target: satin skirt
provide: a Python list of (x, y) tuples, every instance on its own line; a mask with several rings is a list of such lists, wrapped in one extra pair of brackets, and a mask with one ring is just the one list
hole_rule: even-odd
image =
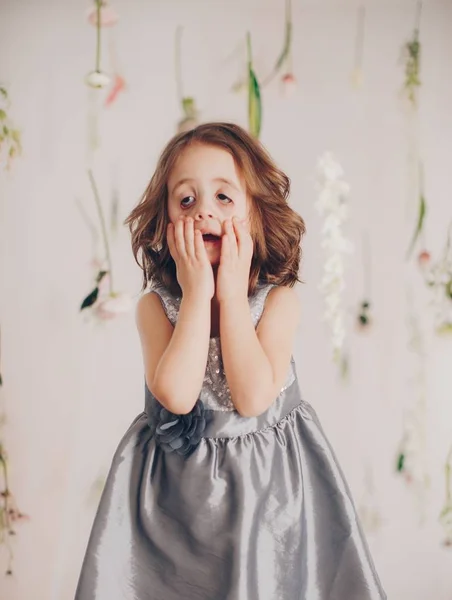
[(235, 412), (212, 411), (200, 445), (189, 457), (165, 453), (156, 444), (147, 420), (153, 413), (153, 398), (147, 393), (145, 411), (136, 418), (124, 436), (115, 454), (93, 526), (74, 600), (379, 600), (387, 598), (376, 571), (344, 476), (312, 406), (302, 400), (296, 379), (280, 396), (267, 412), (255, 418), (242, 418)]

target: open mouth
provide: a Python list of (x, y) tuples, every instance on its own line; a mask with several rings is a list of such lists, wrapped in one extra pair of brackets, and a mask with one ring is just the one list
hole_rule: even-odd
[(203, 234), (203, 240), (206, 242), (219, 242), (221, 238), (220, 237), (213, 234)]

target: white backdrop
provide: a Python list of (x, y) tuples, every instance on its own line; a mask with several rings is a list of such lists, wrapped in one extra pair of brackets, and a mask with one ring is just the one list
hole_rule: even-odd
[[(293, 181), (291, 202), (307, 221), (303, 273), (305, 284), (299, 288), (304, 313), (295, 353), (304, 398), (314, 405), (337, 452), (358, 504), (365, 494), (365, 468), (371, 464), (375, 488), (371, 501), (381, 517), (381, 527), (368, 535), (375, 561), (389, 598), (396, 600), (452, 600), (452, 551), (443, 548), (438, 516), (445, 498), (443, 464), (452, 439), (452, 338), (433, 337), (424, 287), (418, 274), (403, 261), (414, 223), (416, 199), (410, 198), (409, 135), (398, 97), (404, 76), (400, 49), (412, 33), (416, 3), (407, 1), (368, 2), (362, 90), (351, 88), (357, 3), (330, 0), (294, 2), (294, 71), (299, 85), (293, 97), (283, 99), (276, 83), (265, 90), (262, 140)], [(91, 285), (91, 237), (75, 204), (78, 198), (95, 220), (96, 215), (86, 173), (88, 91), (82, 79), (94, 66), (94, 29), (86, 22), (87, 1), (0, 0), (0, 82), (7, 86), (12, 102), (11, 115), (23, 133), (23, 154), (8, 175), (0, 173), (0, 315), (4, 385), (0, 400), (9, 420), (2, 434), (10, 454), (12, 488), (31, 521), (19, 527), (15, 548), (14, 577), (0, 580), (1, 600), (71, 600), (99, 494), (92, 487), (106, 472), (113, 452), (127, 426), (143, 406), (143, 372), (133, 313), (100, 327), (84, 322), (77, 309)], [(180, 115), (174, 79), (174, 31), (183, 24), (185, 94), (196, 97), (204, 120), (229, 119), (246, 126), (246, 95), (231, 93), (231, 87), (244, 68), (246, 30), (251, 30), (258, 74), (267, 73), (281, 47), (284, 21), (283, 0), (114, 1), (120, 20), (113, 32), (119, 63), (129, 87), (99, 121), (101, 146), (92, 165), (105, 203), (109, 202), (113, 182), (119, 187), (121, 219), (133, 208), (149, 179), (162, 146), (173, 133)], [(330, 333), (322, 321), (323, 299), (317, 288), (322, 275), (321, 222), (315, 210), (315, 169), (318, 156), (329, 149), (343, 165), (351, 190), (351, 217), (345, 228), (357, 249), (347, 263), (346, 306), (354, 310), (363, 295), (362, 236), (370, 241), (374, 326), (366, 336), (358, 335), (349, 322), (350, 382), (342, 383), (329, 356)], [(432, 253), (440, 251), (452, 213), (450, 178), (452, 163), (452, 2), (424, 2), (422, 17), (423, 62), (420, 113), (420, 146), (424, 160), (428, 203), (427, 238)], [(423, 522), (412, 490), (393, 472), (405, 407), (413, 401), (413, 357), (408, 350), (406, 283), (412, 285), (417, 313), (422, 315), (426, 342), (428, 465), (431, 483), (425, 502)], [(113, 244), (116, 286), (138, 297), (141, 276), (131, 254), (128, 232), (122, 227)], [(104, 65), (110, 67), (106, 34)]]

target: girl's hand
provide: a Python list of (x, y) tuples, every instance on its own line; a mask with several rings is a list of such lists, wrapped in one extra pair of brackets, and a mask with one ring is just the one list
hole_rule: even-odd
[(190, 217), (180, 217), (175, 224), (170, 223), (168, 226), (167, 238), (169, 250), (176, 264), (177, 274), (177, 279), (182, 290), (183, 296), (200, 296), (204, 298), (212, 299), (215, 292), (215, 285), (212, 267), (206, 252), (201, 232), (194, 229), (194, 220)]
[(253, 242), (250, 234), (243, 223), (235, 216), (232, 221), (227, 219), (224, 223), (224, 234), (222, 239), (220, 263), (218, 271), (216, 287), (217, 298), (221, 302), (232, 299), (241, 298), (239, 299), (247, 298), (248, 294), (250, 266), (253, 254)]

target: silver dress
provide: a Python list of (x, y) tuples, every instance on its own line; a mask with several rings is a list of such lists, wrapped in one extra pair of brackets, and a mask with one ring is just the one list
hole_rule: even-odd
[[(293, 359), (284, 386), (272, 406), (259, 417), (243, 418), (234, 410), (222, 364), (220, 340), (212, 337), (204, 382), (200, 396), (207, 424), (194, 451), (187, 456), (165, 451), (159, 444), (152, 421), (160, 410), (158, 403), (146, 387), (145, 411), (134, 420), (115, 453), (88, 544), (74, 600), (376, 600), (386, 599), (361, 528), (347, 483), (313, 408), (301, 398)], [(181, 301), (161, 286), (155, 285), (151, 290), (159, 295), (168, 318), (175, 325)], [(256, 327), (262, 314), (270, 285), (262, 285), (249, 300), (252, 318)]]

